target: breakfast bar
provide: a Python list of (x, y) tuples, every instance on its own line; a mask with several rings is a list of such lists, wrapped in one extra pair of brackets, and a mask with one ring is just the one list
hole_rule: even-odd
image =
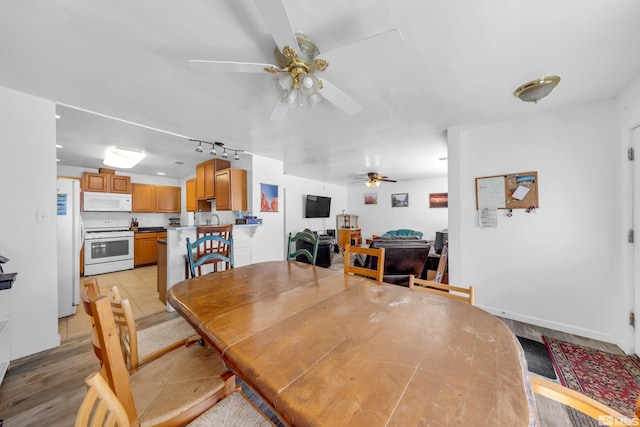
[(226, 364), (273, 408), (285, 425), (320, 425), (405, 426), (409, 425), (538, 426), (539, 422), (522, 350), (512, 332), (494, 316), (476, 307), (441, 296), (428, 294), (294, 261), (274, 261), (250, 265), (182, 281), (168, 290), (168, 301), (222, 356)]

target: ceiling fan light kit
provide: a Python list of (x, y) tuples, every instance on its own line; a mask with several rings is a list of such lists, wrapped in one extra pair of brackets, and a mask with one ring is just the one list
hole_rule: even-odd
[(391, 179), (390, 179), (386, 176), (381, 176), (380, 174), (379, 176), (377, 172), (369, 172), (366, 179), (365, 184), (367, 187), (374, 188), (379, 186), (381, 182), (390, 182), (394, 183), (398, 181)]
[[(324, 99), (347, 114), (352, 115), (361, 111), (362, 107), (356, 100), (325, 79), (319, 80), (315, 75), (316, 71), (321, 72), (326, 70), (335, 51), (324, 52), (324, 58), (318, 58), (319, 50), (316, 44), (304, 34), (294, 32), (291, 21), (286, 9), (285, 0), (252, 0), (255, 6), (262, 17), (275, 42), (275, 61), (277, 65), (266, 63), (207, 60), (189, 60), (190, 66), (201, 71), (213, 72), (268, 73), (279, 74), (272, 83), (278, 96), (270, 117), (272, 121), (282, 120), (286, 115), (288, 108), (294, 108), (306, 105), (312, 107)], [(340, 48), (340, 57), (356, 57), (362, 49), (369, 50), (374, 43), (382, 51), (396, 48), (397, 44), (404, 42), (404, 37), (396, 28), (360, 40)], [(375, 61), (376, 57), (369, 60)]]
[(536, 103), (541, 99), (545, 97), (553, 90), (560, 80), (560, 76), (547, 76), (529, 82), (522, 85), (515, 90), (514, 95), (525, 102), (532, 102)]

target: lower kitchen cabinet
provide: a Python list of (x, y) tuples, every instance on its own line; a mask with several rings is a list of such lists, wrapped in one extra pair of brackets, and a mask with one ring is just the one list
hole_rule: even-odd
[(135, 233), (134, 238), (134, 267), (145, 265), (155, 264), (157, 261), (157, 251), (156, 242), (158, 233), (153, 232), (149, 233), (145, 232), (146, 233)]

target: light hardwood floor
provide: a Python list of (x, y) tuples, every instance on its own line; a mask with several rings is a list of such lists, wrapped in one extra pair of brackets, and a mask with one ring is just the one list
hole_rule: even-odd
[[(91, 347), (89, 333), (91, 327), (89, 318), (79, 309), (75, 315), (59, 320), (59, 327), (62, 343), (60, 347), (13, 361), (3, 383), (0, 387), (0, 427), (16, 427), (42, 425), (53, 426), (72, 426), (76, 413), (85, 392), (84, 379), (92, 372), (99, 370), (99, 366)], [(156, 288), (156, 270), (153, 266), (97, 276), (102, 293), (107, 294), (111, 286), (117, 285), (123, 295), (131, 300), (138, 326), (142, 329), (178, 315), (166, 312), (165, 307), (158, 299)], [(614, 353), (624, 354), (617, 346), (507, 319), (501, 319), (515, 334), (541, 342), (544, 335)], [(542, 427), (559, 427), (572, 426), (563, 406), (542, 397), (536, 397)], [(342, 265), (335, 265), (331, 268), (341, 269)]]

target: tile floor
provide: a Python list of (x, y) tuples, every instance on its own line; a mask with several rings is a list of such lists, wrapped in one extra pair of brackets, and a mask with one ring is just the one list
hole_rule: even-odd
[[(166, 310), (166, 306), (158, 299), (157, 284), (157, 266), (148, 266), (139, 268), (94, 276), (97, 278), (101, 294), (106, 295), (112, 286), (117, 285), (123, 298), (129, 298), (136, 319)], [(58, 328), (61, 341), (88, 333), (91, 327), (90, 319), (84, 312), (80, 306), (74, 315), (58, 319)]]

